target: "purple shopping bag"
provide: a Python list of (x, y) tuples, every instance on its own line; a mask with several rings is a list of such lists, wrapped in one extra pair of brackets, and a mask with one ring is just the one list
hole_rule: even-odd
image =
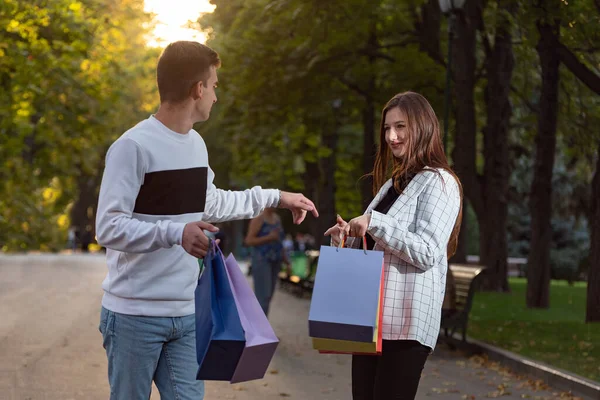
[(230, 383), (236, 383), (263, 378), (277, 347), (279, 341), (253, 292), (233, 255), (230, 254), (225, 261), (226, 269), (242, 326), (245, 332), (246, 343)]

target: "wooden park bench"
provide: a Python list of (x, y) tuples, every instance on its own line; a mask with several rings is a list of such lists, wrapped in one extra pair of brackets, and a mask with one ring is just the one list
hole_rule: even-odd
[(450, 264), (449, 269), (450, 273), (447, 278), (446, 294), (442, 316), (441, 326), (447, 339), (453, 336), (456, 331), (460, 328), (462, 335), (462, 341), (465, 342), (469, 315), (473, 302), (474, 294), (483, 275), (484, 267), (480, 265), (466, 264)]

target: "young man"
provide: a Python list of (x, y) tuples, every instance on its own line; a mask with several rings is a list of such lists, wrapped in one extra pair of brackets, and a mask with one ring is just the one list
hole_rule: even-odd
[(290, 208), (295, 223), (301, 223), (309, 211), (317, 218), (318, 213), (313, 203), (303, 195), (256, 187), (243, 191), (225, 191), (217, 189), (213, 184), (214, 174), (209, 166), (206, 146), (200, 135), (192, 129), (194, 123), (207, 120), (216, 101), (217, 73), (220, 61), (216, 52), (200, 43), (183, 41), (173, 43), (166, 47), (158, 62), (157, 79), (161, 104), (157, 113), (133, 127), (113, 143), (106, 156), (106, 165), (101, 186), (96, 223), (98, 244), (107, 248), (108, 275), (104, 281), (100, 329), (108, 359), (108, 373), (112, 400), (148, 400), (154, 380), (162, 399), (201, 400), (204, 395), (204, 383), (195, 379), (196, 370), (194, 296), (199, 270), (197, 259), (206, 256), (209, 242), (203, 230), (214, 232), (218, 229), (209, 223), (256, 217), (266, 207)]

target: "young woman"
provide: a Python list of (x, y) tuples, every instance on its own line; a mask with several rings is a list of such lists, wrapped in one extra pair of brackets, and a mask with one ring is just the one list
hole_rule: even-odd
[(264, 312), (268, 316), (271, 301), (275, 290), (277, 279), (283, 263), (288, 263), (287, 257), (283, 247), (283, 240), (284, 236), (283, 227), (279, 216), (274, 208), (266, 208), (259, 216), (251, 220), (245, 240), (246, 245), (252, 247), (252, 257), (251, 272), (254, 284), (255, 294)]
[(414, 399), (425, 362), (435, 346), (439, 332), (442, 305), (448, 268), (447, 259), (455, 251), (460, 228), (462, 191), (460, 182), (449, 166), (443, 150), (438, 121), (434, 111), (426, 99), (417, 93), (408, 92), (395, 95), (383, 109), (380, 133), (380, 143), (372, 175), (375, 198), (363, 215), (346, 222), (338, 216), (337, 224), (324, 233), (331, 236), (332, 245), (338, 245), (343, 236), (349, 236), (346, 247), (358, 247), (363, 240), (355, 239), (366, 235), (369, 249), (384, 251), (385, 276), (382, 332), (383, 344), (382, 356), (354, 355), (352, 361), (352, 391), (354, 400)]

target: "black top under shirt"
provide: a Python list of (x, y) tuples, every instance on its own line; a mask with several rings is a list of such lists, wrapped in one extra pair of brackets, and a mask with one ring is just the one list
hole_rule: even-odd
[[(373, 210), (379, 212), (383, 214), (387, 214), (391, 207), (398, 198), (400, 194), (396, 191), (394, 183), (392, 184), (385, 195)], [(395, 179), (400, 179), (400, 186), (402, 192), (413, 178), (417, 174), (411, 174), (407, 176)], [(375, 242), (371, 235), (367, 233), (366, 236), (367, 245), (367, 249), (373, 250)]]

